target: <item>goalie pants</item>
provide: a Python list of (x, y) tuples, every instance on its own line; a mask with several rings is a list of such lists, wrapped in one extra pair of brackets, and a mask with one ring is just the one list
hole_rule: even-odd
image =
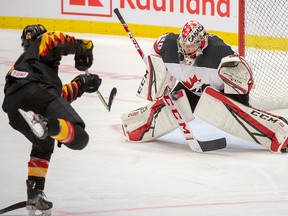
[(89, 137), (85, 130), (85, 124), (81, 118), (69, 103), (69, 102), (60, 96), (56, 89), (50, 86), (33, 82), (26, 83), (16, 90), (13, 90), (13, 85), (7, 90), (3, 105), (3, 110), (7, 112), (9, 120), (9, 124), (16, 130), (22, 133), (32, 144), (32, 148), (30, 156), (40, 158), (49, 161), (53, 152), (55, 140), (48, 136), (44, 141), (39, 139), (31, 132), (30, 128), (18, 111), (18, 107), (28, 112), (30, 110), (47, 118), (60, 118), (71, 122), (74, 126), (75, 133), (74, 140), (67, 144), (67, 147), (74, 149), (83, 149), (87, 145)]
[[(189, 101), (190, 107), (193, 113), (197, 105), (200, 98), (200, 96), (196, 95), (196, 94), (189, 90), (180, 82), (174, 87), (173, 92), (176, 92), (180, 90), (180, 89), (184, 89), (186, 94)], [(249, 106), (249, 93), (247, 94), (225, 94), (229, 97), (239, 102), (244, 105)], [(203, 85), (201, 88), (203, 92), (207, 85), (206, 85)], [(221, 91), (222, 93), (224, 92), (222, 91)]]

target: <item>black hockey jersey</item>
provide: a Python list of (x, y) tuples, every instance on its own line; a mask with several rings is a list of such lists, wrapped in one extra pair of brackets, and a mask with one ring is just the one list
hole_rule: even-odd
[[(77, 52), (83, 52), (83, 41), (75, 38), (64, 33), (58, 32), (45, 32), (42, 36), (37, 38), (31, 45), (18, 59), (10, 70), (6, 76), (6, 83), (4, 89), (5, 94), (12, 85), (17, 82), (17, 90), (23, 82), (23, 85), (28, 82), (35, 82), (47, 84), (53, 86), (59, 93), (60, 96), (62, 92), (62, 83), (58, 75), (58, 71), (60, 62), (62, 57), (69, 54), (74, 54)], [(9, 93), (12, 93), (14, 91), (10, 89)]]
[(193, 66), (189, 66), (184, 64), (182, 54), (178, 53), (177, 39), (180, 34), (168, 33), (161, 36), (155, 43), (153, 49), (155, 53), (161, 56), (170, 74), (184, 85), (188, 89), (197, 92), (202, 85), (209, 85), (219, 90), (223, 90), (223, 82), (219, 76), (217, 70), (222, 58), (235, 53), (231, 47), (218, 37), (214, 35), (208, 35), (208, 46), (204, 49), (203, 54), (198, 57), (197, 58)]

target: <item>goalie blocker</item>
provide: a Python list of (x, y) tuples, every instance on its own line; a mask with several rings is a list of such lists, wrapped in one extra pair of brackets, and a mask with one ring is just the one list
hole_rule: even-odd
[(147, 56), (147, 68), (146, 72), (143, 77), (137, 91), (136, 96), (151, 101), (157, 100), (163, 96), (168, 94), (174, 86), (176, 82), (176, 79), (172, 76), (170, 74), (167, 70), (167, 69), (161, 57), (152, 54)]
[(244, 105), (233, 100), (216, 90), (208, 86), (203, 93), (196, 107), (194, 114), (198, 117), (220, 129), (240, 138), (258, 144), (260, 144), (272, 152), (286, 152), (286, 147), (288, 143), (288, 125), (286, 120), (282, 117), (250, 107)]

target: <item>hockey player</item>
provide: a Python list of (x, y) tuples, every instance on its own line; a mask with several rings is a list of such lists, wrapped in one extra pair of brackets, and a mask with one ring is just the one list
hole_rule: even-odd
[(41, 210), (44, 215), (50, 215), (52, 206), (52, 202), (48, 201), (44, 193), (45, 178), (49, 167), (49, 164), (54, 147), (54, 142), (57, 141), (59, 146), (62, 144), (73, 150), (82, 150), (88, 143), (89, 137), (85, 129), (85, 123), (70, 104), (85, 92), (91, 93), (97, 91), (101, 83), (101, 79), (96, 74), (81, 74), (74, 78), (70, 83), (63, 85), (58, 75), (58, 69), (62, 56), (73, 54), (75, 61), (75, 68), (81, 71), (87, 70), (93, 64), (93, 44), (91, 40), (78, 39), (61, 32), (48, 32), (43, 25), (38, 24), (25, 26), (21, 36), (22, 44), (24, 51), (15, 63), (6, 76), (6, 82), (4, 90), (5, 96), (2, 108), (7, 113), (9, 120), (9, 124), (16, 130), (22, 133), (32, 144), (32, 148), (28, 165), (27, 194), (27, 201), (26, 208), (32, 211)]
[[(241, 107), (249, 108), (249, 93), (253, 85), (253, 80), (252, 71), (248, 63), (243, 57), (238, 55), (233, 49), (220, 38), (215, 35), (208, 34), (202, 25), (197, 21), (191, 20), (184, 25), (179, 34), (167, 33), (159, 37), (154, 44), (151, 54), (146, 57), (147, 70), (136, 94), (142, 98), (153, 101), (146, 106), (123, 115), (122, 120), (124, 133), (128, 141), (138, 142), (149, 141), (170, 132), (179, 126), (179, 122), (174, 120), (184, 119), (187, 123), (194, 119), (193, 112), (198, 109), (197, 116), (222, 129), (235, 135), (255, 142), (255, 137), (251, 138), (242, 134), (251, 132), (249, 130), (241, 129), (247, 131), (239, 135), (240, 127), (225, 127), (225, 118), (232, 114), (225, 111), (225, 106), (222, 113), (218, 110), (214, 110), (215, 95), (215, 92), (210, 98), (206, 98), (200, 107), (199, 100), (205, 95), (207, 95), (206, 90), (212, 89), (221, 94), (225, 99), (234, 101)], [(256, 141), (256, 143), (263, 144), (272, 151), (278, 152), (285, 147), (285, 137), (281, 142), (275, 141), (275, 134), (276, 128), (273, 124), (273, 129), (267, 140)], [(167, 95), (170, 93), (175, 100), (174, 102), (168, 97), (168, 105), (175, 103), (176, 108), (169, 110), (167, 106)], [(190, 132), (183, 125), (187, 126), (182, 122), (182, 131)], [(257, 127), (256, 121), (253, 121), (254, 125), (251, 127)], [(206, 112), (211, 114), (207, 117)], [(229, 125), (236, 125), (233, 122)], [(249, 122), (251, 118), (245, 120)], [(203, 113), (198, 111), (202, 109)]]

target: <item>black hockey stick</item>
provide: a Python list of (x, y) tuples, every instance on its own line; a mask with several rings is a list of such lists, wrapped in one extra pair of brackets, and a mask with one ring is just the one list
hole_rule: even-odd
[[(176, 122), (179, 124), (179, 128), (186, 140), (191, 149), (196, 152), (203, 152), (216, 150), (225, 148), (226, 146), (226, 139), (224, 138), (206, 141), (198, 141), (195, 137), (187, 122), (182, 118), (179, 118), (179, 116), (175, 116), (172, 112), (176, 110), (179, 114), (181, 117), (180, 111), (173, 102), (167, 104), (164, 97), (164, 101), (166, 105), (171, 112), (174, 117)], [(113, 10), (116, 15), (123, 26), (125, 30), (128, 34), (139, 54), (146, 65), (147, 65), (147, 60), (144, 53), (139, 45), (137, 41), (134, 37), (127, 24), (117, 8)], [(170, 101), (172, 101), (172, 99), (170, 95), (166, 95), (168, 96)], [(185, 126), (185, 128), (182, 127)]]
[(120, 13), (121, 12), (117, 9), (119, 8), (116, 8), (113, 10), (116, 15), (124, 28), (127, 33), (129, 37), (132, 41), (139, 54), (143, 60), (146, 65), (147, 63), (147, 61), (144, 53), (139, 45), (137, 41), (134, 37), (127, 24), (124, 19)]
[(99, 91), (100, 90), (96, 91), (96, 92), (99, 98), (104, 106), (107, 110), (108, 111), (110, 112), (111, 111), (111, 107), (115, 97), (117, 93), (117, 90), (115, 86), (111, 91), (109, 96), (108, 103), (107, 103), (102, 95)]
[(26, 201), (22, 201), (22, 202), (17, 203), (7, 207), (0, 210), (0, 215), (5, 213), (8, 212), (16, 210), (22, 208), (26, 207)]
[[(115, 86), (111, 91), (109, 96), (108, 103), (107, 103), (102, 95), (98, 89), (96, 92), (100, 100), (104, 106), (107, 110), (108, 111), (110, 112), (112, 104), (117, 93), (117, 89)], [(86, 75), (90, 75), (89, 71), (87, 70), (85, 71)]]

